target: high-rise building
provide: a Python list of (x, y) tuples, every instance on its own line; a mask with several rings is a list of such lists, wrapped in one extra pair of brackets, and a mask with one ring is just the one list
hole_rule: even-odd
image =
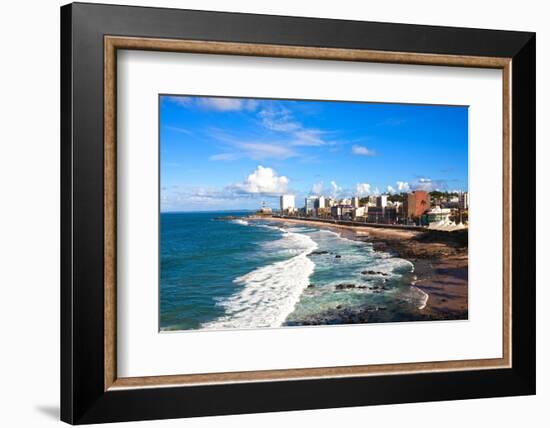
[(352, 207), (357, 208), (359, 207), (359, 198), (356, 196), (351, 199), (351, 203)]
[(384, 208), (387, 206), (388, 202), (388, 195), (381, 195), (376, 198), (376, 206), (380, 208)]
[(406, 218), (418, 218), (430, 209), (430, 198), (429, 193), (425, 191), (417, 190), (407, 194), (404, 200), (403, 205), (403, 213)]
[(294, 212), (295, 210), (295, 196), (290, 194), (280, 195), (280, 209), (282, 213), (289, 212)]
[(463, 210), (467, 210), (469, 206), (469, 196), (468, 192), (460, 192), (459, 195), (458, 200), (459, 198), (458, 204), (459, 202), (459, 208)]
[(324, 196), (319, 196), (319, 197), (315, 199), (314, 206), (315, 209), (321, 209), (326, 207), (326, 202)]
[(315, 209), (315, 205), (317, 198), (318, 197), (310, 196), (305, 198), (305, 214), (307, 215), (312, 214), (314, 209)]

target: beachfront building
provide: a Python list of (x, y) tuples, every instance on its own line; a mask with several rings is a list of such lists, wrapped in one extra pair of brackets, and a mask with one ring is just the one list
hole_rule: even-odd
[(403, 203), (398, 201), (388, 201), (387, 207), (395, 208), (399, 215), (400, 214), (402, 213)]
[(326, 201), (324, 196), (319, 196), (314, 202), (314, 208), (317, 210), (321, 209), (326, 207)]
[(430, 196), (428, 192), (419, 190), (417, 190), (407, 194), (403, 202), (403, 212), (404, 216), (408, 219), (417, 219), (419, 218), (430, 209)]
[(366, 217), (367, 209), (367, 207), (363, 206), (361, 207), (354, 207), (353, 214), (353, 218), (356, 219), (364, 217)]
[(350, 205), (351, 207), (352, 202), (350, 198), (344, 198), (340, 200), (339, 205)]
[(468, 192), (460, 192), (458, 197), (458, 201), (459, 207), (461, 210), (467, 210), (469, 205), (469, 196)]
[(435, 206), (430, 210), (426, 213), (427, 217), (428, 223), (441, 222), (450, 222), (451, 210), (450, 208), (442, 208), (439, 206)]
[(376, 207), (383, 208), (385, 208), (388, 204), (388, 196), (387, 194), (385, 195), (381, 195), (376, 197)]
[(291, 214), (295, 212), (296, 211), (295, 202), (295, 196), (290, 194), (280, 195), (280, 210), (282, 214)]
[(439, 205), (443, 208), (459, 209), (459, 197), (457, 196), (453, 196), (447, 199), (443, 199), (439, 202), (435, 201), (434, 205)]
[(383, 222), (384, 218), (384, 213), (385, 209), (383, 207), (371, 206), (369, 207), (368, 208), (367, 217), (367, 221), (373, 223), (379, 223)]
[(351, 203), (352, 207), (357, 208), (359, 207), (359, 198), (356, 196), (352, 198)]
[(331, 207), (322, 207), (324, 208), (320, 208), (316, 209), (316, 216), (320, 218), (330, 218), (331, 216)]
[(399, 219), (400, 211), (400, 206), (401, 205), (398, 204), (390, 206), (389, 205), (385, 207), (384, 212), (384, 218), (386, 223), (389, 224), (394, 224), (398, 223)]
[(304, 204), (305, 215), (313, 215), (315, 207), (315, 203), (317, 199), (317, 197), (313, 196), (309, 196), (305, 198), (305, 206)]
[(354, 209), (351, 205), (347, 204), (340, 204), (335, 206), (331, 207), (331, 215), (333, 218), (340, 219), (351, 219), (353, 215), (353, 211)]
[(262, 215), (269, 215), (269, 217), (272, 213), (272, 208), (267, 206), (266, 206), (265, 202), (262, 202), (262, 206), (261, 207), (257, 212), (257, 214)]

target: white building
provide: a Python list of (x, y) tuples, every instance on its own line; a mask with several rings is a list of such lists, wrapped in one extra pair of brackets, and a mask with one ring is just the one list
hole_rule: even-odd
[(295, 196), (293, 195), (287, 194), (285, 195), (281, 195), (280, 200), (280, 209), (282, 213), (286, 212), (291, 213), (295, 211)]
[(354, 209), (353, 213), (353, 217), (355, 218), (360, 217), (364, 217), (367, 213), (367, 207), (363, 206), (364, 207), (358, 207)]
[(324, 196), (319, 196), (316, 200), (314, 204), (316, 209), (322, 208), (326, 208), (326, 201)]
[(358, 208), (359, 206), (359, 199), (356, 195), (355, 197), (353, 197), (351, 201), (351, 205), (355, 208)]
[(429, 223), (445, 222), (446, 223), (450, 221), (451, 209), (449, 208), (441, 208), (440, 206), (436, 206), (431, 209), (431, 210), (427, 212), (428, 220)]
[(459, 193), (459, 208), (463, 210), (467, 210), (469, 206), (469, 197), (468, 192), (463, 192)]
[(385, 208), (388, 204), (388, 195), (381, 195), (376, 198), (376, 206), (380, 208)]
[(313, 196), (310, 196), (305, 198), (305, 204), (304, 206), (305, 214), (308, 215), (312, 214), (315, 208), (316, 200), (317, 202), (317, 197)]

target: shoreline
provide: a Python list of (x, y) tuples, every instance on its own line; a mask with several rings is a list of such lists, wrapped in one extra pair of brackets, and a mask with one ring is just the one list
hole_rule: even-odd
[(468, 319), (468, 248), (461, 239), (456, 239), (456, 235), (429, 235), (424, 231), (395, 229), (378, 227), (332, 224), (309, 220), (268, 217), (257, 217), (251, 216), (250, 220), (264, 220), (282, 223), (306, 225), (324, 229), (335, 230), (341, 233), (344, 237), (359, 241), (372, 243), (375, 251), (387, 252), (393, 255), (410, 261), (414, 266), (412, 286), (427, 294), (428, 298), (424, 306), (418, 309), (418, 320), (463, 320)]

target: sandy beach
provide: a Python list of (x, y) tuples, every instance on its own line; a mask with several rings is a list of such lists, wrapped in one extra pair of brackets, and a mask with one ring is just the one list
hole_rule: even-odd
[(348, 238), (372, 243), (375, 250), (388, 252), (394, 255), (411, 261), (414, 265), (414, 280), (412, 284), (429, 295), (428, 299), (424, 308), (420, 309), (415, 319), (420, 320), (468, 319), (468, 262), (467, 231), (459, 234), (425, 232), (421, 231), (361, 226), (339, 225), (299, 219), (277, 218), (273, 217), (268, 220), (290, 224), (298, 224), (330, 229), (337, 231)]

